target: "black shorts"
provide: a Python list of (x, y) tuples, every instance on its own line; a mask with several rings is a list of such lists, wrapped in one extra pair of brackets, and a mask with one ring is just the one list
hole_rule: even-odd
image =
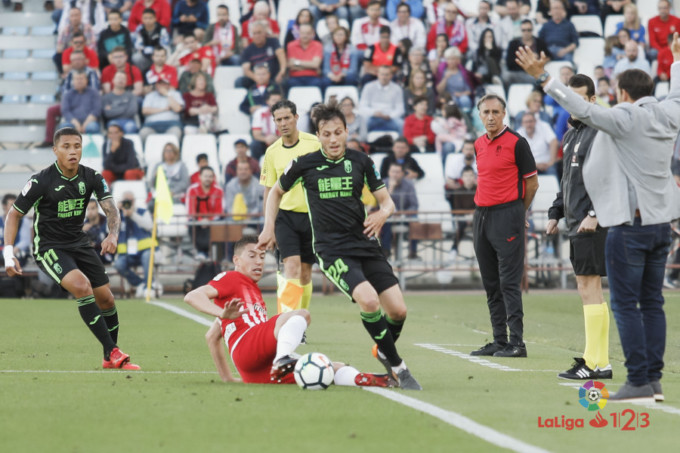
[(595, 233), (581, 233), (574, 236), (570, 237), (570, 259), (576, 275), (593, 275), (606, 276), (605, 247), (607, 232), (607, 228), (598, 228)]
[(303, 263), (313, 264), (316, 262), (312, 245), (313, 237), (312, 230), (308, 214), (284, 210), (280, 210), (275, 222), (275, 236), (280, 255), (282, 259), (292, 256), (300, 256)]
[(109, 283), (109, 279), (104, 267), (100, 259), (93, 248), (87, 247), (63, 249), (52, 248), (35, 255), (36, 262), (45, 272), (48, 276), (54, 280), (57, 284), (61, 284), (61, 279), (71, 271), (77, 269), (81, 271), (89, 280), (92, 288), (97, 288)]
[(382, 253), (376, 253), (376, 255), (368, 257), (360, 256), (353, 256), (351, 257), (328, 254), (319, 255), (318, 258), (320, 267), (324, 274), (344, 293), (350, 298), (355, 288), (363, 282), (368, 281), (379, 294), (397, 284), (398, 280), (393, 271), (392, 267)]

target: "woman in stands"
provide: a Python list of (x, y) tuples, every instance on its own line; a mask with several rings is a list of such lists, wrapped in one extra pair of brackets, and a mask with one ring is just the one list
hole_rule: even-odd
[(440, 64), (444, 61), (444, 54), (445, 50), (449, 47), (448, 42), (448, 36), (443, 33), (438, 35), (437, 36), (435, 42), (435, 48), (429, 51), (427, 57), (430, 64), (431, 72), (436, 75)]
[(519, 128), (523, 117), (526, 112), (533, 113), (537, 121), (540, 120), (552, 125), (552, 120), (549, 114), (544, 110), (543, 97), (540, 91), (532, 91), (526, 99), (526, 105), (527, 109), (520, 112), (514, 117), (514, 127)]
[(409, 84), (404, 91), (404, 103), (407, 115), (414, 113), (413, 103), (413, 99), (420, 96), (427, 98), (428, 104), (427, 115), (432, 116), (435, 110), (435, 94), (433, 89), (427, 86), (427, 78), (425, 73), (419, 69), (416, 69), (412, 72)]
[(356, 86), (358, 82), (358, 73), (359, 63), (354, 51), (353, 47), (350, 43), (349, 29), (342, 27), (337, 27), (332, 35), (333, 44), (324, 51), (323, 74), (327, 85), (352, 85)]
[(186, 165), (180, 159), (180, 152), (178, 147), (174, 144), (169, 142), (164, 147), (162, 157), (162, 162), (157, 163), (150, 175), (149, 183), (151, 187), (155, 187), (155, 185), (158, 168), (163, 167), (174, 203), (183, 203), (185, 194), (190, 182), (189, 174)]
[(207, 80), (205, 75), (201, 72), (194, 74), (190, 82), (190, 91), (183, 94), (183, 98), (185, 103), (184, 118), (184, 134), (206, 133), (215, 132), (215, 121), (218, 109), (215, 97), (213, 93), (207, 92)]
[(344, 97), (340, 103), (340, 108), (345, 117), (348, 133), (348, 140), (357, 140), (362, 143), (366, 141), (367, 133), (367, 122), (363, 117), (355, 112), (355, 104), (351, 97)]
[(639, 43), (645, 45), (645, 27), (642, 25), (636, 4), (631, 3), (626, 5), (625, 5), (623, 9), (624, 21), (617, 23), (616, 33), (617, 32), (624, 28), (628, 30), (630, 34), (630, 38)]
[(497, 46), (494, 33), (492, 29), (486, 29), (480, 37), (479, 45), (476, 53), (474, 54), (472, 71), (476, 79), (477, 83), (486, 84), (497, 84), (502, 85), (501, 77), (501, 66), (502, 50)]
[[(285, 37), (283, 48), (287, 48), (288, 44), (293, 41), (299, 39), (299, 29), (300, 25), (305, 24), (310, 24), (314, 29), (315, 27), (314, 19), (310, 9), (304, 8), (299, 11), (295, 20), (288, 30)], [(315, 32), (314, 40), (319, 40), (319, 39)]]
[(465, 69), (461, 63), (462, 57), (460, 50), (456, 47), (449, 47), (444, 53), (444, 62), (440, 64), (437, 74), (437, 91), (441, 94), (447, 91), (452, 97), (456, 103), (465, 113), (472, 109), (472, 99), (474, 87), (473, 76)]

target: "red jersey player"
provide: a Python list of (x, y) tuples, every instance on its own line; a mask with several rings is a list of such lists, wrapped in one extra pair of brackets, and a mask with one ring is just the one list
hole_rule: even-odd
[[(298, 356), (295, 352), (310, 321), (309, 311), (302, 309), (279, 314), (267, 320), (267, 309), (257, 283), (263, 275), (265, 251), (257, 248), (258, 236), (244, 236), (234, 246), (234, 257), (235, 271), (221, 273), (207, 284), (192, 291), (185, 296), (184, 301), (201, 312), (218, 317), (207, 333), (206, 338), (213, 359), (223, 382), (240, 382), (231, 373), (220, 343), (223, 337), (233, 362), (244, 383), (295, 383), (292, 371)], [(393, 387), (397, 384), (390, 376), (363, 373), (345, 364), (334, 362), (335, 375), (334, 380), (336, 385)]]

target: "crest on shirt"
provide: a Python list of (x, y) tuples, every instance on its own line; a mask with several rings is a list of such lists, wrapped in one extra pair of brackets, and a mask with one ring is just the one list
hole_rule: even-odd
[(344, 168), (346, 172), (348, 174), (352, 172), (352, 165), (351, 161), (347, 160), (345, 160), (344, 164)]
[(498, 157), (501, 153), (502, 149), (502, 145), (497, 145), (495, 152), (496, 156)]
[(29, 192), (32, 186), (33, 181), (35, 181), (37, 184), (37, 180), (33, 179), (30, 179), (25, 185), (22, 190), (21, 193), (24, 197)]
[(78, 184), (78, 188), (80, 195), (85, 195), (86, 189), (85, 183), (82, 181), (81, 180)]

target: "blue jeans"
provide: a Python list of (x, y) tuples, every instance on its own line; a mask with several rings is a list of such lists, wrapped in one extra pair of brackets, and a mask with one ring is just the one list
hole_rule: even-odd
[(136, 134), (138, 131), (138, 127), (136, 121), (133, 119), (116, 119), (110, 120), (107, 124), (107, 128), (113, 124), (117, 125), (122, 128), (125, 134)]
[(561, 58), (557, 56), (558, 53), (563, 47), (555, 45), (549, 45), (548, 48), (550, 52), (551, 52), (553, 56), (553, 60), (560, 61), (568, 61), (573, 64), (573, 52), (568, 53), (566, 54), (562, 57)]
[[(94, 122), (92, 122), (88, 124), (85, 128), (85, 133), (88, 134), (95, 134), (100, 132), (100, 126), (98, 121)], [(58, 129), (61, 129), (65, 127), (70, 127), (74, 128), (75, 126), (71, 123), (67, 121), (63, 121), (58, 127)]]
[(608, 232), (605, 250), (606, 265), (610, 289), (611, 306), (614, 314), (625, 358), (625, 365), (628, 371), (628, 380), (636, 387), (661, 378), (666, 338), (666, 321), (663, 307), (664, 301), (662, 290), (666, 262), (671, 240), (669, 223), (642, 226), (640, 218), (635, 218), (634, 224), (611, 227)]
[[(151, 249), (149, 248), (134, 255), (122, 254), (118, 254), (114, 266), (121, 276), (126, 279), (131, 286), (135, 287), (142, 283), (146, 283), (148, 280), (148, 276), (150, 261)], [(137, 266), (141, 265), (144, 276), (142, 280), (136, 273), (131, 270), (131, 267)]]
[(369, 131), (392, 131), (396, 132), (401, 135), (402, 133), (401, 129), (402, 123), (394, 119), (386, 119), (373, 116), (369, 118), (367, 127)]

